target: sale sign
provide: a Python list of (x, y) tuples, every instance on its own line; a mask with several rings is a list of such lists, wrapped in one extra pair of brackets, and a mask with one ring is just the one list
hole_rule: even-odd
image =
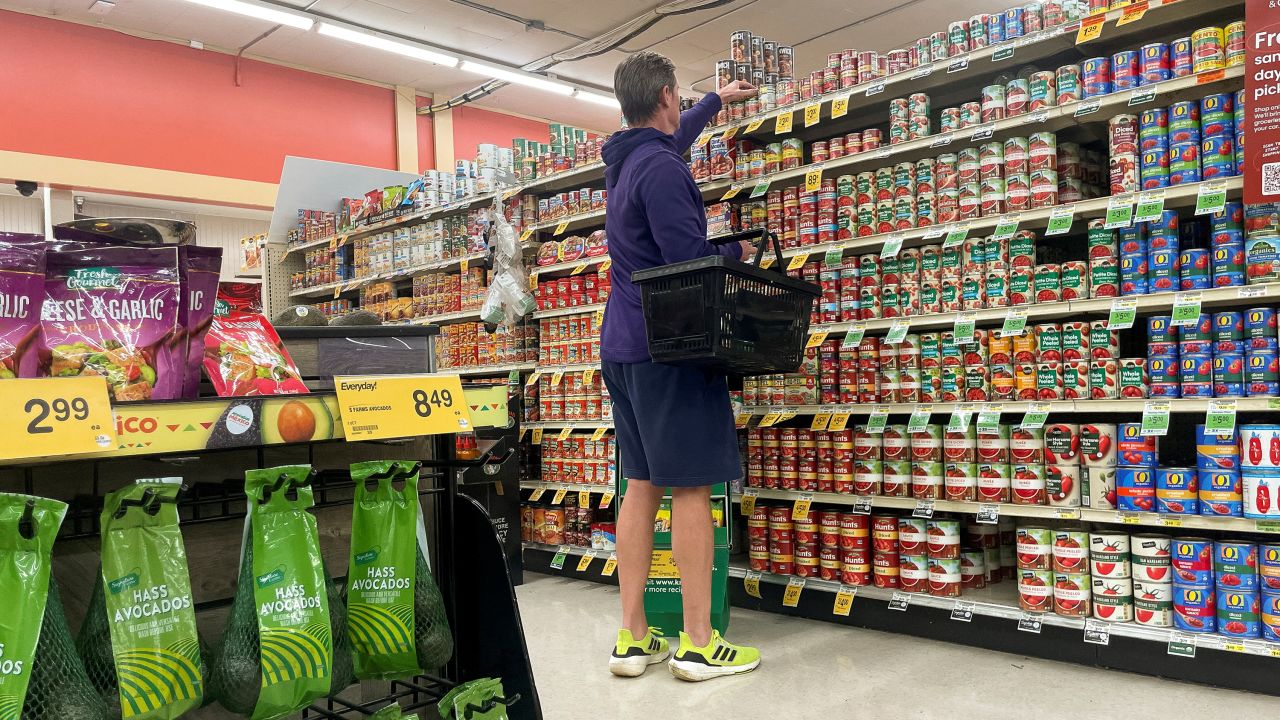
[(1244, 142), (1244, 200), (1248, 205), (1280, 201), (1280, 4), (1274, 0), (1246, 0), (1246, 67), (1245, 84), (1246, 138)]

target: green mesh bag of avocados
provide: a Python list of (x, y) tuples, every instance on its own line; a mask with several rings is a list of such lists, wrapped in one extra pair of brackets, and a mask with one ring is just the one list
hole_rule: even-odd
[(73, 643), (50, 567), (52, 546), (68, 506), (61, 502), (31, 496), (0, 493), (0, 597), (5, 598), (0, 617), (0, 720), (107, 720), (106, 706), (89, 681)]
[(204, 703), (208, 672), (197, 631), (186, 555), (175, 502), (181, 487), (181, 478), (143, 479), (107, 495), (100, 518), (102, 545), (101, 564), (87, 612), (76, 643), (91, 681), (106, 702), (112, 717), (142, 720), (171, 720)]
[[(348, 635), (351, 641), (357, 679), (390, 679), (407, 677), (441, 667), (452, 655), (453, 643), (442, 597), (427, 564), (427, 543), (418, 495), (419, 463), (410, 461), (373, 461), (352, 464), (350, 473), (355, 482), (350, 557), (346, 590)], [(401, 490), (393, 486), (402, 481)]]
[(306, 510), (314, 505), (310, 466), (300, 465), (246, 471), (248, 510), (237, 588), (226, 626), (211, 664), (210, 691), (228, 711), (260, 720), (272, 720), (290, 715), (323, 696), (339, 692), (353, 681), (350, 652), (346, 642), (345, 615), (339, 594), (325, 570), (319, 546), (316, 519)]

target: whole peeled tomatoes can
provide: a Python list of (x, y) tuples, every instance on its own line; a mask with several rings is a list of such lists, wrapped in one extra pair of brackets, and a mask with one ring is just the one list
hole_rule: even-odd
[(1051, 570), (1053, 566), (1053, 555), (1054, 531), (1045, 527), (1024, 526), (1017, 528), (1015, 546), (1016, 562), (1019, 569)]
[(1247, 471), (1251, 469), (1280, 469), (1280, 425), (1272, 424), (1248, 424), (1240, 426), (1239, 430), (1241, 445), (1241, 467)]
[(1052, 610), (1054, 575), (1052, 571), (1039, 569), (1019, 569), (1017, 573), (1019, 602), (1021, 608), (1028, 612), (1047, 612)]
[(1071, 617), (1088, 617), (1091, 609), (1091, 581), (1089, 573), (1063, 573), (1059, 572), (1054, 574), (1053, 601), (1053, 610), (1056, 615)]
[(1089, 566), (1089, 536), (1086, 531), (1075, 529), (1061, 529), (1054, 532), (1052, 551), (1052, 567), (1055, 572), (1064, 573), (1079, 573), (1088, 574)]

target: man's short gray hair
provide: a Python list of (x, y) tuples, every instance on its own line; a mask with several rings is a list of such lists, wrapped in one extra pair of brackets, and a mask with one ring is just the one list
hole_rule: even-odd
[(641, 124), (650, 119), (657, 109), (661, 90), (665, 87), (671, 87), (674, 93), (677, 88), (674, 64), (666, 56), (650, 51), (643, 51), (631, 55), (616, 67), (614, 77), (614, 91), (628, 124), (633, 125)]

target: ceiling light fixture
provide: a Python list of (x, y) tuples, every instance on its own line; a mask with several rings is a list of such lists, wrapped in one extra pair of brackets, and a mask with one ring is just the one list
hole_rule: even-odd
[(577, 89), (574, 94), (575, 98), (596, 104), (602, 105), (616, 109), (620, 109), (620, 103), (614, 96), (602, 94), (582, 89)]
[(242, 0), (186, 0), (191, 3), (226, 11), (304, 30), (310, 30), (314, 24), (314, 20), (307, 16), (268, 7), (263, 5)]
[(352, 30), (345, 27), (326, 22), (321, 22), (318, 29), (319, 34), (381, 50), (448, 67), (457, 67), (459, 58), (433, 51), (419, 45), (394, 40), (380, 36)]
[(463, 60), (460, 66), (461, 70), (502, 80), (510, 83), (527, 86), (565, 96), (571, 95), (575, 90), (572, 86), (531, 74), (514, 71), (469, 60)]

